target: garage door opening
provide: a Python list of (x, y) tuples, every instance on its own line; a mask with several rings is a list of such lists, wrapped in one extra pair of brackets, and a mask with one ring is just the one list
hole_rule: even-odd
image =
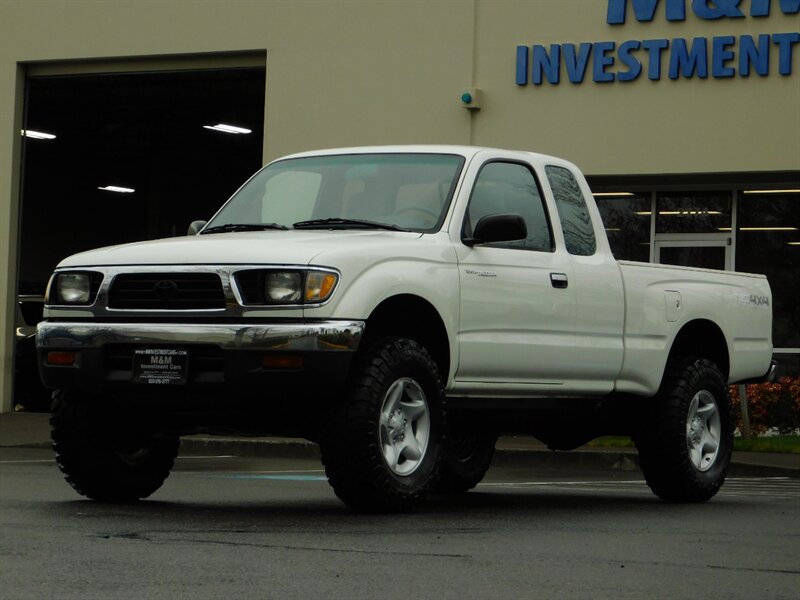
[(44, 77), (32, 77), (27, 82), (24, 126), (21, 218), (18, 289), (20, 306), (16, 360), (15, 406), (19, 410), (47, 410), (47, 402), (38, 389), (29, 328), (41, 319), (41, 301), (50, 273), (61, 259), (76, 252), (107, 245), (184, 235), (191, 220), (208, 219), (242, 182), (261, 166), (264, 128), (265, 68), (248, 68)]

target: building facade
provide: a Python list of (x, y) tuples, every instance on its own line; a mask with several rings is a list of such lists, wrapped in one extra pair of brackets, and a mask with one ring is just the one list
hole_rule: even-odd
[[(282, 154), (315, 148), (388, 143), (456, 143), (532, 150), (572, 159), (588, 175), (617, 258), (767, 273), (773, 286), (776, 354), (786, 369), (796, 369), (800, 351), (800, 311), (795, 297), (800, 269), (800, 0), (363, 0), (165, 1), (0, 0), (0, 411), (13, 409), (15, 314), (19, 296), (40, 295), (43, 276), (60, 254), (102, 244), (181, 233), (179, 220), (192, 212), (178, 186), (167, 186), (170, 171), (188, 186), (212, 175), (223, 191), (229, 183), (208, 164), (190, 171), (175, 157), (192, 149), (170, 146), (169, 123), (197, 120), (196, 128), (224, 124), (192, 109), (219, 92), (214, 108), (220, 112), (248, 105), (257, 157), (230, 160), (247, 172)], [(124, 172), (147, 171), (150, 192), (126, 196), (124, 217), (119, 216), (120, 196), (84, 195), (70, 182), (101, 163), (118, 173), (105, 178), (102, 193)], [(128, 121), (158, 123), (148, 129), (147, 161), (116, 153), (116, 138), (143, 148), (141, 135), (121, 135), (104, 120), (104, 106), (128, 106)], [(239, 157), (231, 147), (215, 145), (221, 157)], [(56, 135), (54, 141), (22, 135), (24, 131)], [(47, 121), (67, 133), (39, 131)], [(143, 210), (148, 215), (141, 225), (128, 227)], [(149, 113), (132, 112), (147, 103)], [(197, 150), (205, 141), (186, 142)]]

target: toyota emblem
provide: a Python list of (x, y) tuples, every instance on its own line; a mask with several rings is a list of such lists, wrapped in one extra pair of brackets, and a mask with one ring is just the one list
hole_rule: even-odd
[(154, 285), (153, 289), (158, 298), (165, 301), (174, 298), (178, 291), (178, 286), (176, 282), (172, 280), (160, 280)]

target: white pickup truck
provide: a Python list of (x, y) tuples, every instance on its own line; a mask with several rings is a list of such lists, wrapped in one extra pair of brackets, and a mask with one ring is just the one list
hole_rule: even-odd
[(431, 492), (462, 492), (474, 487), (487, 472), (498, 433), (531, 434), (555, 449), (569, 450), (603, 434), (631, 435), (649, 486), (664, 501), (693, 502), (709, 500), (723, 483), (731, 455), (733, 430), (727, 384), (768, 378), (772, 370), (771, 293), (765, 276), (617, 261), (612, 255), (590, 189), (576, 166), (558, 158), (526, 152), (455, 146), (393, 146), (307, 152), (276, 160), (254, 175), (196, 235), (99, 249), (71, 256), (59, 264), (48, 286), (45, 315), (36, 335), (42, 380), (54, 391), (52, 436), (59, 466), (77, 492), (98, 500), (130, 500), (148, 496), (163, 484), (177, 455), (180, 436), (197, 432), (297, 435), (319, 443), (329, 483), (347, 505), (365, 511), (406, 510)]

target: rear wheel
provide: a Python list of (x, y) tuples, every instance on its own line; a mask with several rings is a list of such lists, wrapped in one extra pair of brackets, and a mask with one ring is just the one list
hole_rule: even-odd
[(445, 421), (444, 398), (437, 367), (426, 350), (416, 342), (401, 338), (385, 338), (370, 346), (359, 358), (350, 387), (343, 401), (333, 409), (325, 424), (321, 444), (322, 456), (329, 482), (340, 499), (353, 508), (369, 512), (402, 511), (410, 509), (430, 493), (439, 475)]
[(471, 423), (452, 427), (445, 450), (441, 477), (436, 487), (436, 491), (446, 493), (463, 493), (475, 487), (483, 479), (491, 464), (497, 438), (496, 433), (481, 431)]
[(733, 432), (730, 403), (725, 379), (715, 364), (705, 359), (687, 358), (669, 365), (660, 393), (655, 399), (644, 429), (637, 443), (642, 468), (648, 484), (654, 493), (664, 500), (672, 502), (703, 502), (714, 496), (723, 484), (730, 461), (733, 443)]
[(58, 391), (54, 395), (51, 419), (51, 435), (58, 464), (68, 483), (80, 494), (96, 500), (115, 502), (133, 501), (147, 497), (160, 488), (170, 472), (178, 452), (179, 440), (178, 436), (158, 435), (143, 425), (114, 413), (102, 399), (91, 397), (79, 397), (74, 392)]

